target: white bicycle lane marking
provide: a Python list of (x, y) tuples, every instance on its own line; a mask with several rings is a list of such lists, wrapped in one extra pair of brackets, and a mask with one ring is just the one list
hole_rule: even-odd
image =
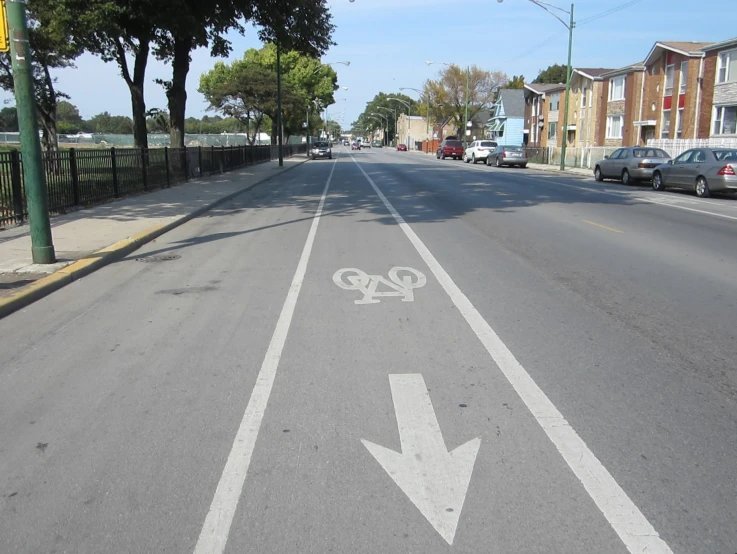
[[(352, 268), (344, 268), (337, 271), (333, 276), (334, 283), (341, 288), (347, 290), (356, 290), (363, 293), (363, 298), (355, 300), (354, 304), (375, 304), (380, 302), (376, 297), (403, 297), (402, 302), (414, 302), (414, 296), (413, 289), (424, 287), (426, 283), (426, 275), (410, 267), (394, 267), (388, 272), (389, 280), (380, 275), (369, 275), (360, 269)], [(384, 291), (378, 290), (379, 285), (383, 285)]]
[(456, 284), (430, 251), (397, 211), (357, 160), (351, 155), (352, 159), (446, 292), (496, 364), (528, 408), (535, 419), (547, 435), (631, 554), (672, 554), (672, 550), (660, 536), (647, 519), (555, 406), (535, 382), (501, 339)]

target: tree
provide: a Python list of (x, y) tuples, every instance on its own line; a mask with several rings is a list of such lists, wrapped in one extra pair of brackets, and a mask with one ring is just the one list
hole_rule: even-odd
[[(73, 60), (80, 54), (80, 50), (68, 41), (67, 37), (52, 25), (54, 9), (53, 0), (28, 0), (27, 8), (29, 29), (29, 43), (32, 60), (32, 76), (34, 84), (34, 93), (38, 115), (41, 125), (44, 146), (48, 150), (58, 150), (57, 121), (57, 100), (68, 96), (56, 89), (56, 78), (52, 77), (51, 70), (73, 66)], [(10, 53), (2, 53), (0, 57), (0, 88), (12, 92), (14, 91), (14, 83)]]
[[(55, 0), (55, 6), (53, 24), (57, 30), (70, 37), (74, 45), (100, 57), (103, 61), (117, 63), (131, 96), (134, 142), (137, 147), (147, 147), (146, 108), (144, 94), (145, 74), (152, 41), (159, 31), (157, 25), (164, 9), (169, 3), (164, 0), (127, 0), (123, 2), (116, 0)], [(132, 71), (127, 56), (133, 56), (133, 64)]]
[(567, 65), (555, 64), (543, 70), (541, 70), (537, 77), (533, 82), (538, 84), (545, 83), (549, 83), (553, 84), (558, 83), (565, 83), (567, 78)]
[(455, 65), (451, 65), (441, 70), (438, 79), (427, 81), (424, 86), (424, 95), (430, 98), (433, 112), (437, 119), (444, 121), (452, 120), (457, 128), (461, 133), (465, 129), (466, 117), (466, 84), (468, 76), (468, 121), (472, 121), (480, 111), (490, 106), (495, 99), (499, 89), (505, 86), (509, 80), (505, 73), (498, 71), (485, 71), (473, 65), (468, 71)]
[[(276, 121), (277, 99), (275, 93), (277, 84), (276, 65), (276, 45), (270, 44), (258, 50), (254, 49), (247, 50), (242, 58), (229, 65), (220, 62), (210, 71), (201, 75), (199, 91), (203, 93), (213, 109), (238, 120), (248, 133), (248, 140), (252, 145), (261, 129), (267, 128), (266, 121), (271, 125), (272, 140), (276, 137)], [(334, 102), (333, 92), (337, 87), (337, 75), (331, 67), (322, 65), (318, 60), (290, 50), (282, 55), (283, 92), (282, 97), (284, 127), (288, 134), (299, 134), (312, 100), (316, 100), (320, 105), (325, 106)]]
[(511, 80), (507, 83), (506, 88), (513, 89), (523, 89), (525, 84), (525, 79), (523, 75), (513, 76)]
[(76, 134), (83, 130), (85, 123), (77, 107), (68, 101), (62, 100), (57, 103), (57, 123), (58, 131), (62, 134)]
[(17, 114), (17, 109), (13, 106), (14, 107), (6, 107), (0, 110), (0, 131), (5, 132), (18, 132), (19, 130)]

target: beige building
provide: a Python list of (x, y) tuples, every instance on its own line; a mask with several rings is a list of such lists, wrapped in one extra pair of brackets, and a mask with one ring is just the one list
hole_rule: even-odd
[(428, 128), (427, 121), (424, 117), (418, 116), (413, 116), (409, 117), (405, 114), (401, 114), (398, 119), (397, 130), (398, 138), (398, 142), (407, 145), (409, 149), (415, 149), (415, 144), (431, 138), (432, 129), (430, 129), (430, 136), (428, 136)]
[[(598, 116), (602, 108), (602, 92), (604, 80), (601, 76), (612, 69), (602, 68), (575, 68), (572, 73), (569, 98), (568, 139), (567, 145), (579, 148), (589, 147), (597, 144), (597, 137), (601, 126), (601, 122)], [(561, 109), (560, 124), (562, 130), (563, 109)]]

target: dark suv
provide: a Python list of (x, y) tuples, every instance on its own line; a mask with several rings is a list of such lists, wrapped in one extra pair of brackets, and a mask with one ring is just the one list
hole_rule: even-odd
[(436, 158), (440, 159), (444, 159), (447, 157), (451, 157), (454, 159), (460, 159), (463, 155), (463, 149), (461, 141), (456, 139), (445, 139), (438, 148), (436, 154)]

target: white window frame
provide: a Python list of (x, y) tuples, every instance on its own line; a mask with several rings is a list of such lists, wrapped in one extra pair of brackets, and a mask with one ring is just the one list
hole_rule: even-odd
[(584, 85), (581, 89), (581, 108), (584, 109), (588, 107), (588, 102), (587, 104), (588, 96), (588, 87)]
[[(626, 75), (615, 77), (609, 79), (609, 86), (608, 101), (625, 100)], [(620, 96), (615, 96), (615, 91), (619, 82), (621, 82), (621, 92)]]
[[(661, 124), (661, 139), (670, 139), (671, 117), (671, 109), (667, 109), (662, 111)], [(667, 118), (665, 117), (667, 113)], [(665, 124), (667, 120), (667, 125)]]
[(550, 98), (550, 106), (549, 111), (559, 111), (560, 103), (560, 93), (551, 93)]
[(680, 67), (679, 95), (683, 95), (686, 94), (687, 79), (688, 71), (688, 61), (682, 61)]
[[(673, 95), (674, 84), (675, 74), (675, 64), (667, 64), (665, 68), (664, 94), (664, 97), (672, 97)], [(668, 84), (670, 79), (670, 85)]]
[(676, 138), (681, 139), (683, 132), (683, 124), (685, 112), (684, 108), (678, 108), (677, 112), (676, 133)]
[[(624, 117), (620, 114), (607, 116), (606, 131), (606, 139), (623, 139), (624, 121)], [(615, 120), (618, 120), (619, 124), (618, 134), (613, 134), (614, 124)]]
[[(727, 109), (731, 109), (737, 111), (737, 105), (726, 105), (724, 106), (716, 106), (713, 108), (712, 129), (712, 135), (719, 135), (726, 134), (724, 131), (724, 111)], [(737, 112), (735, 116), (737, 119)], [(737, 134), (737, 129), (735, 129), (735, 130)]]
[[(557, 121), (555, 122), (549, 122), (548, 125), (548, 140), (558, 139), (557, 138), (558, 123)], [(551, 136), (551, 130), (555, 131), (554, 132)]]
[(717, 58), (716, 84), (718, 84), (737, 81), (737, 70), (733, 76), (730, 71), (731, 65), (737, 58), (737, 49), (728, 51), (720, 52)]

